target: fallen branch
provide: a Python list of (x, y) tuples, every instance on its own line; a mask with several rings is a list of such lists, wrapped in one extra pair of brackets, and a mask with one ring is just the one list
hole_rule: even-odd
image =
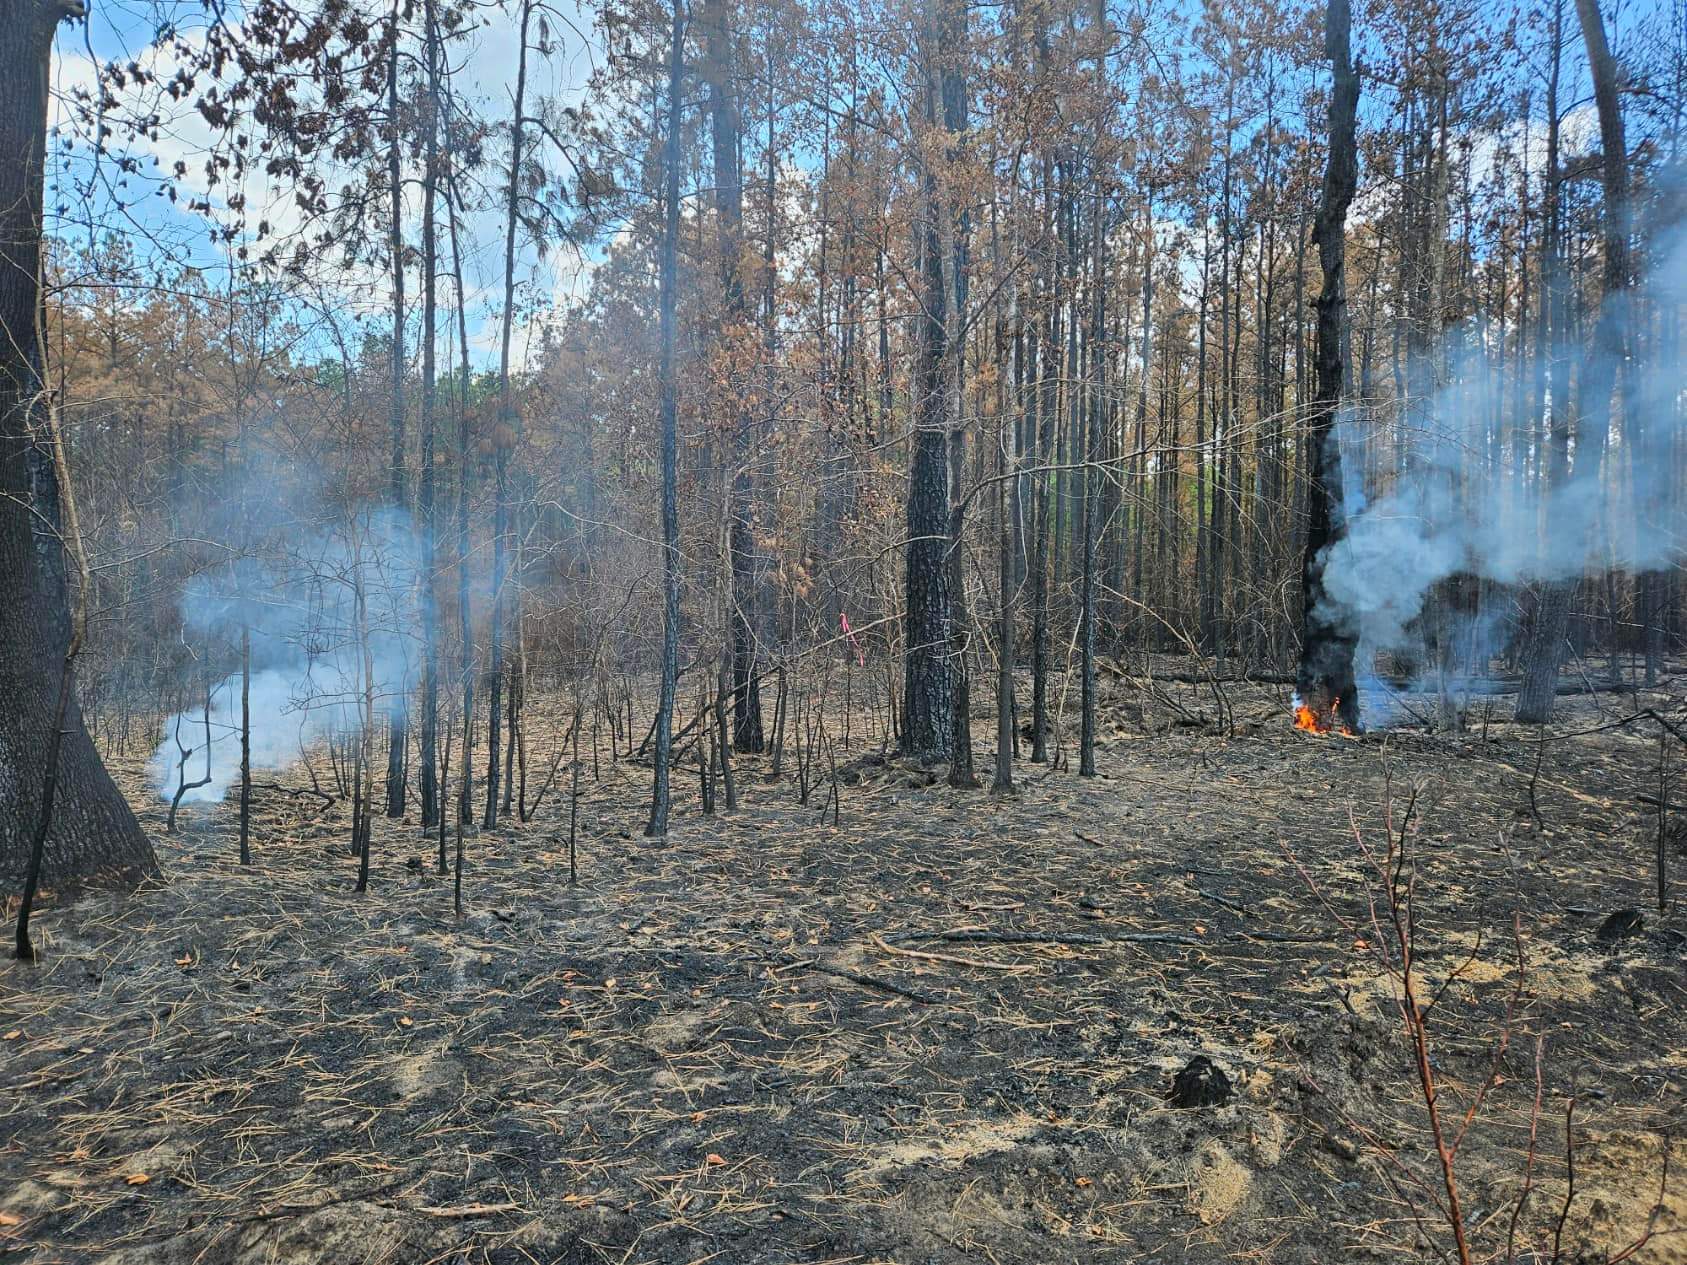
[(1253, 917), (1252, 911), (1240, 904), (1216, 893), (1197, 887), (1193, 889), (1197, 895), (1221, 905), (1244, 917)]
[(1109, 942), (1109, 937), (1092, 934), (1066, 934), (1005, 931), (957, 930), (940, 932), (907, 932), (891, 937), (888, 945), (933, 940), (955, 943), (1032, 944), (1043, 943), (1078, 946), (1103, 946)]
[(1145, 932), (1143, 933), (1123, 933), (1111, 938), (1117, 941), (1132, 943), (1167, 943), (1196, 946), (1206, 943), (1201, 937), (1185, 933), (1161, 932)]
[(795, 960), (789, 964), (794, 969), (811, 969), (867, 987), (886, 992), (923, 1005), (939, 1005), (940, 999), (920, 991), (907, 988), (891, 982), (826, 963), (815, 958)]
[(920, 960), (946, 963), (980, 969), (1000, 970), (1017, 973), (1032, 969), (1032, 963), (999, 963), (956, 955), (936, 953), (900, 948), (890, 945), (878, 933), (871, 933), (870, 938), (876, 947), (888, 954)]
[(513, 1202), (493, 1204), (478, 1203), (448, 1207), (422, 1207), (415, 1210), (426, 1215), (446, 1219), (463, 1219), (519, 1211), (521, 1206)]

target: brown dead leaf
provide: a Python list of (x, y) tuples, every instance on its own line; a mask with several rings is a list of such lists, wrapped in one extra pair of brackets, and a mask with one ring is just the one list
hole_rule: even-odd
[(127, 1175), (124, 1180), (127, 1185), (134, 1186), (144, 1185), (150, 1181), (150, 1176), (143, 1172), (135, 1172)]
[(728, 1162), (721, 1155), (711, 1152), (706, 1157), (706, 1164), (710, 1166), (722, 1166)]
[(0, 1227), (15, 1227), (22, 1224), (22, 1219), (14, 1214), (0, 1212)]

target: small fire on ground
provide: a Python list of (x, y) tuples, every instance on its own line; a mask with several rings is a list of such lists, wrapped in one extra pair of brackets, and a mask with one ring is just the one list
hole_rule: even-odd
[(1319, 705), (1318, 700), (1304, 699), (1297, 692), (1292, 699), (1294, 727), (1299, 730), (1319, 735), (1335, 734), (1346, 737), (1358, 736), (1340, 717), (1340, 697), (1331, 697), (1325, 705)]

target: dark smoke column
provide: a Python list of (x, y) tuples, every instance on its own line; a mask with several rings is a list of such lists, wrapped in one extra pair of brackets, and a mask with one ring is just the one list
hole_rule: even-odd
[(58, 489), (40, 396), (44, 365), (38, 329), (48, 71), (53, 32), (61, 19), (82, 14), (80, 0), (13, 0), (0, 31), (0, 152), (7, 156), (0, 164), (0, 894), (20, 891), (49, 793), (50, 827), (42, 843), (42, 881), (53, 886), (99, 878), (132, 878), (157, 868), (149, 842), (105, 769), (88, 735), (73, 690), (63, 544), (44, 525), (58, 522)]
[(1359, 703), (1354, 673), (1357, 632), (1350, 612), (1333, 603), (1323, 583), (1329, 548), (1346, 530), (1340, 450), (1335, 425), (1343, 393), (1342, 331), (1346, 318), (1344, 263), (1345, 219), (1357, 184), (1356, 122), (1359, 82), (1350, 56), (1350, 0), (1329, 0), (1326, 16), (1326, 49), (1334, 68), (1328, 115), (1328, 156), (1314, 232), (1322, 270), (1322, 287), (1316, 301), (1316, 397), (1308, 435), (1309, 521), (1302, 566), (1303, 650), (1297, 673), (1298, 698), (1324, 728), (1334, 722), (1356, 732), (1359, 727)]

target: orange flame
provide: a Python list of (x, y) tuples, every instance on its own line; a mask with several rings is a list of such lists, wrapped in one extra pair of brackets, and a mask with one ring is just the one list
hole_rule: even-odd
[(1340, 697), (1332, 698), (1326, 708), (1318, 709), (1296, 694), (1293, 699), (1293, 725), (1298, 730), (1319, 735), (1336, 734), (1347, 737), (1356, 737), (1354, 731), (1340, 718)]
[(1320, 716), (1306, 703), (1297, 701), (1294, 707), (1294, 727), (1299, 730), (1315, 733), (1322, 733), (1326, 731), (1326, 726)]

